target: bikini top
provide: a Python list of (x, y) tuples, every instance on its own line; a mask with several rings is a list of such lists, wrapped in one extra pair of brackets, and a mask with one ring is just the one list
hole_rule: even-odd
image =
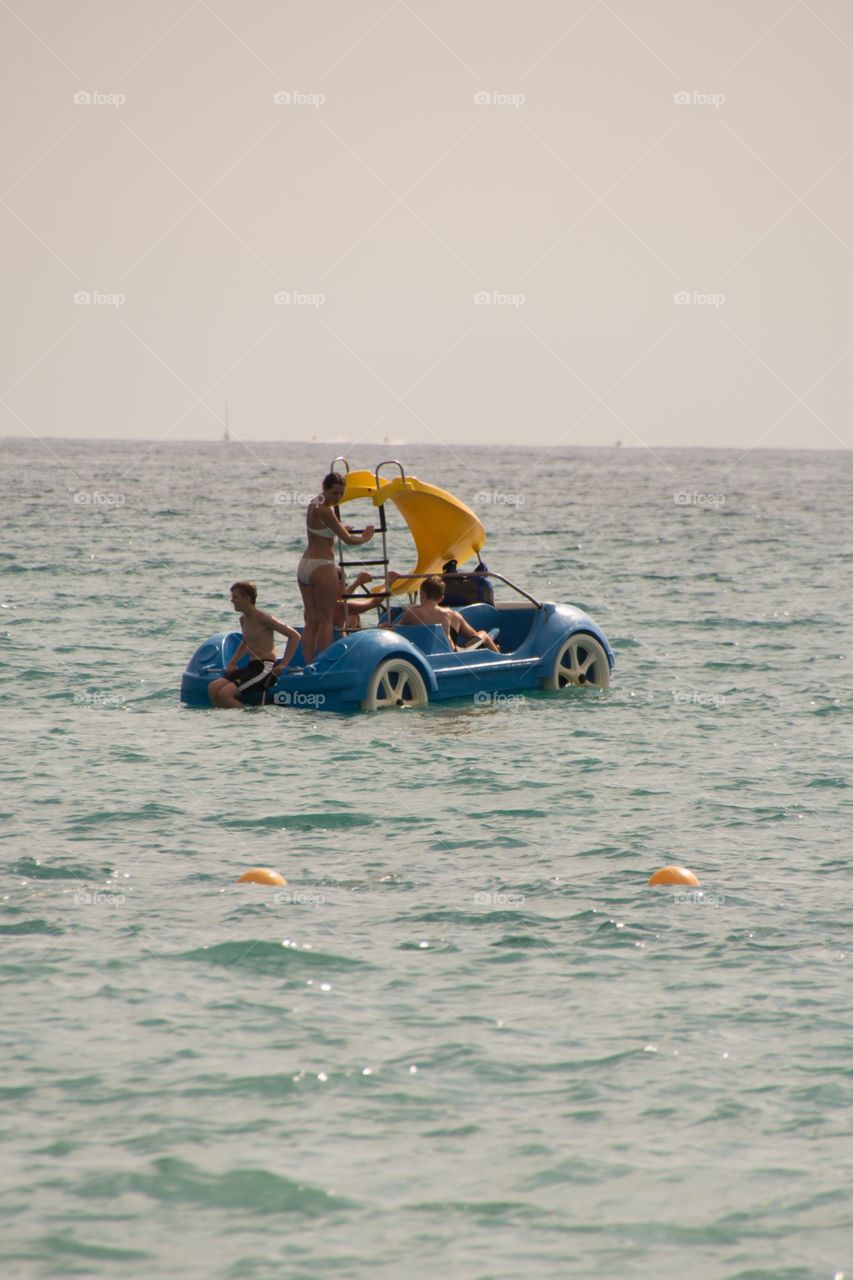
[(306, 527), (309, 533), (319, 536), (333, 539), (336, 536), (334, 531), (324, 526), (320, 528), (315, 528), (308, 524), (306, 519)]

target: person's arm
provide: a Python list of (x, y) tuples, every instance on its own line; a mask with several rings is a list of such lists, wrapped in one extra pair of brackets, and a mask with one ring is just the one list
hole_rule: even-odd
[(240, 644), (226, 667), (224, 674), (228, 675), (233, 674), (236, 670), (239, 659), (245, 654), (249, 652), (248, 648), (244, 640), (241, 640)]
[(299, 633), (287, 624), (283, 623), (276, 619), (272, 619), (274, 630), (287, 637), (288, 642), (283, 657), (275, 663), (271, 671), (271, 675), (277, 675), (289, 665), (298, 647), (301, 638)]
[(372, 580), (373, 575), (366, 571), (362, 571), (356, 577), (353, 582), (343, 593), (343, 597), (349, 597), (361, 586)]
[(457, 611), (451, 611), (450, 616), (452, 626), (459, 634), (467, 639), (478, 638), (479, 634)]
[(337, 537), (349, 545), (360, 545), (369, 541), (374, 536), (374, 525), (367, 525), (361, 534), (355, 534), (350, 531), (349, 527), (342, 524), (331, 508), (326, 509), (314, 508), (315, 516), (330, 529), (334, 531)]
[(348, 615), (360, 615), (371, 610), (382, 608), (384, 603), (380, 597), (374, 600), (358, 603), (352, 601), (348, 599), (346, 607)]

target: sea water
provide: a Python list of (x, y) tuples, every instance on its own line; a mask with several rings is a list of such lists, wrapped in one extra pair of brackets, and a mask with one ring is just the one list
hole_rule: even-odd
[[(294, 567), (304, 543), (304, 510), (337, 446), (33, 441), (3, 442), (2, 649), (3, 1212), (0, 1251), (3, 1277), (387, 1280), (561, 1280), (565, 1277), (821, 1280), (853, 1273), (853, 1002), (851, 998), (849, 453), (350, 447), (354, 467), (397, 455), (416, 476), (449, 489), (477, 510), (488, 529), (487, 563), (541, 598), (583, 605), (605, 630), (617, 655), (611, 688), (341, 717), (306, 708), (229, 713), (185, 708), (177, 700), (182, 669), (200, 640), (235, 623), (227, 591), (237, 577), (257, 580), (260, 605), (287, 621), (302, 622)], [(671, 862), (692, 868), (702, 888), (648, 888), (649, 875)], [(412, 568), (410, 538), (392, 515), (392, 566)], [(285, 888), (235, 883), (255, 865), (279, 869)]]

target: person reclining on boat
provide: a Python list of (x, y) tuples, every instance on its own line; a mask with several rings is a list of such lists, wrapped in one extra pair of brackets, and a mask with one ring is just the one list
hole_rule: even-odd
[[(225, 670), (224, 676), (212, 681), (207, 688), (212, 706), (222, 709), (243, 709), (242, 698), (250, 688), (265, 689), (290, 662), (299, 644), (300, 634), (291, 626), (256, 608), (257, 588), (253, 582), (239, 581), (230, 586), (230, 595), (234, 609), (241, 614), (240, 623), (243, 638)], [(274, 633), (285, 636), (288, 642), (282, 660), (276, 660)], [(237, 671), (238, 660), (247, 653), (251, 656), (248, 665)]]
[(383, 627), (389, 626), (428, 625), (438, 624), (442, 626), (451, 649), (466, 648), (465, 644), (459, 646), (454, 640), (454, 633), (470, 642), (474, 641), (495, 652), (501, 651), (488, 632), (483, 630), (476, 631), (457, 611), (440, 606), (444, 595), (444, 585), (438, 577), (428, 577), (423, 582), (420, 589), (420, 605), (411, 606), (398, 618), (392, 623), (382, 623)]
[(360, 615), (373, 609), (382, 610), (385, 596), (379, 595), (370, 600), (356, 602), (351, 599), (352, 593), (373, 579), (373, 575), (366, 571), (360, 572), (349, 587), (344, 588), (342, 570), (338, 567), (339, 592), (334, 614), (334, 627), (339, 630), (353, 631), (361, 629)]

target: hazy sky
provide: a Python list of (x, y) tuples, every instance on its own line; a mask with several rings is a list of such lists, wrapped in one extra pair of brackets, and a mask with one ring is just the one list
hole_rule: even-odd
[(853, 329), (853, 7), (848, 0), (380, 0), (246, 1), (239, 6), (220, 0), (0, 0), (6, 133), (0, 176), (5, 288), (0, 434), (217, 439), (228, 400), (233, 435), (246, 440), (308, 439), (412, 442), (849, 447)]

